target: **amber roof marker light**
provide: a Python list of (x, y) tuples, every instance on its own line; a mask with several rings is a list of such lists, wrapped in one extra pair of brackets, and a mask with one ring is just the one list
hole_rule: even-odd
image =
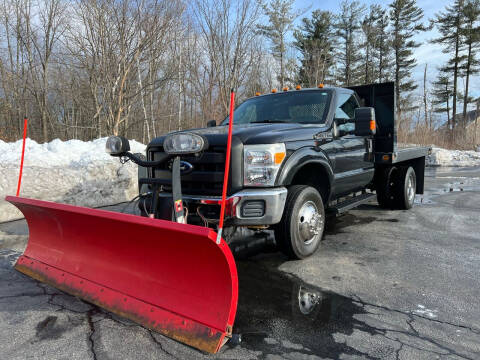
[(276, 93), (277, 91), (277, 89), (273, 89), (272, 88), (271, 93)]
[(288, 91), (289, 89), (287, 86), (283, 87), (282, 91), (283, 90), (284, 91)]
[(256, 92), (255, 95), (255, 96), (259, 96), (262, 94), (260, 92)]
[(297, 85), (295, 89), (297, 90), (301, 90), (302, 87), (299, 85)]
[(320, 88), (324, 88), (324, 84), (322, 83), (320, 83), (320, 85), (319, 83), (317, 87)]

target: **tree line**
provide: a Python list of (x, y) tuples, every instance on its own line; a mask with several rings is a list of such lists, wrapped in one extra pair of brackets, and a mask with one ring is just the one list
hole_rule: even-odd
[[(475, 99), (471, 95), (471, 83), (479, 71), (480, 25), (480, 0), (455, 0), (429, 20), (414, 0), (392, 0), (391, 4), (366, 6), (357, 0), (344, 0), (337, 13), (316, 8), (307, 16), (307, 9), (296, 10), (294, 0), (195, 0), (187, 2), (179, 0), (0, 0), (0, 139), (10, 141), (19, 138), (25, 115), (30, 119), (29, 136), (40, 142), (50, 141), (54, 138), (87, 140), (117, 133), (145, 142), (160, 134), (177, 129), (204, 126), (209, 119), (221, 120), (227, 114), (230, 88), (236, 89), (238, 101), (275, 88), (300, 86), (311, 87), (320, 83), (345, 86), (396, 80), (396, 110), (400, 125), (399, 132), (409, 133), (419, 124), (429, 131), (435, 130), (435, 118), (445, 119), (446, 134), (465, 128), (467, 113)], [(439, 38), (424, 40), (441, 45), (449, 60), (439, 68), (437, 78), (430, 83), (425, 69), (422, 97), (418, 98), (418, 83), (411, 74), (417, 64), (414, 55), (422, 33), (433, 28), (438, 30)]]

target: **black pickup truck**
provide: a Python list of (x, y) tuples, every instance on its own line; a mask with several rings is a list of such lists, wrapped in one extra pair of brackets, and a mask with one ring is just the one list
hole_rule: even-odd
[[(314, 253), (318, 247), (323, 234), (327, 212), (342, 213), (376, 197), (381, 208), (408, 209), (414, 204), (415, 194), (423, 194), (425, 161), (429, 149), (420, 147), (402, 148), (397, 145), (394, 109), (394, 82), (347, 88), (325, 87), (285, 91), (249, 98), (237, 107), (234, 113), (234, 125), (230, 171), (224, 237), (228, 241), (238, 227), (261, 229), (273, 228), (278, 247), (291, 258), (304, 258)], [(190, 130), (183, 132), (199, 134), (208, 141), (208, 148), (198, 154), (182, 156), (180, 165), (182, 190), (187, 223), (216, 227), (218, 221), (225, 165), (228, 117), (218, 126), (210, 121), (207, 128)], [(139, 206), (144, 215), (151, 214), (152, 203), (159, 207), (155, 217), (172, 219), (171, 192), (171, 162), (165, 162), (155, 167), (139, 168), (139, 181), (141, 199)], [(153, 140), (147, 147), (146, 160), (152, 163), (164, 157), (164, 143), (166, 135)], [(152, 202), (151, 183), (162, 184), (159, 201)]]

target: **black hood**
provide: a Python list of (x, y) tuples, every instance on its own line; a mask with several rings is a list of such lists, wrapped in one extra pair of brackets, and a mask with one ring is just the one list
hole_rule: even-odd
[[(326, 128), (318, 125), (308, 125), (289, 123), (283, 123), (279, 124), (245, 124), (233, 126), (233, 136), (237, 138), (244, 144), (267, 144), (306, 140), (312, 140), (314, 135), (322, 131), (326, 131)], [(226, 144), (226, 139), (228, 132), (228, 124), (214, 127), (184, 130), (180, 132), (191, 132), (200, 134), (206, 137), (211, 145), (219, 145)], [(165, 135), (151, 141), (150, 146), (162, 146)]]

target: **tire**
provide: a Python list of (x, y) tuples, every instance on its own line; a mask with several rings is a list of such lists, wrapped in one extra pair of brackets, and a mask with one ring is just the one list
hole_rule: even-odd
[(303, 259), (313, 254), (318, 249), (324, 231), (325, 223), (325, 213), (322, 199), (319, 193), (315, 188), (304, 185), (294, 185), (289, 188), (284, 211), (281, 222), (275, 228), (275, 239), (280, 250), (291, 259)]
[(405, 166), (398, 169), (398, 171), (395, 177), (393, 188), (393, 203), (395, 208), (405, 210), (412, 208), (415, 199), (416, 187), (416, 177), (415, 172), (413, 168), (409, 166)]

